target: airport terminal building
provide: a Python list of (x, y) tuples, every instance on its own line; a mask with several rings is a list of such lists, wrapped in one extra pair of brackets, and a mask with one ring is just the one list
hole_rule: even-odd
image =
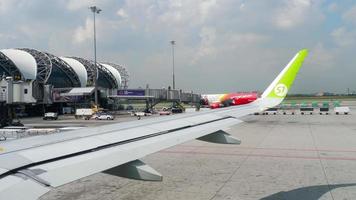
[(119, 89), (125, 89), (128, 87), (129, 79), (128, 71), (124, 66), (112, 63), (101, 62), (97, 64), (97, 69), (93, 61), (77, 57), (59, 57), (49, 53), (29, 48), (18, 48), (16, 49), (4, 49), (0, 50), (0, 101), (4, 101), (10, 104), (50, 104), (58, 102), (70, 102), (74, 100), (71, 97), (71, 90), (75, 89), (76, 96), (85, 95), (89, 95), (93, 92), (96, 69), (98, 76), (98, 86), (101, 97), (113, 94)]

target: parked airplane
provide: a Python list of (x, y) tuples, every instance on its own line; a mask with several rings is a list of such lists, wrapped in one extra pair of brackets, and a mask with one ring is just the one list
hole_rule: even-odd
[(262, 111), (280, 104), (285, 97), (291, 86), (307, 53), (307, 50), (300, 50), (257, 100), (249, 104), (218, 109), (149, 119), (80, 129), (56, 134), (32, 137), (0, 143), (0, 199), (32, 200), (38, 198), (52, 189), (90, 175), (101, 172), (107, 173), (112, 175), (144, 180), (158, 181), (162, 180), (162, 176), (156, 171), (138, 159), (156, 152), (193, 139), (217, 143), (230, 144), (240, 144), (240, 140), (230, 136), (225, 128), (241, 123), (240, 117), (256, 112)]
[(202, 104), (204, 105), (208, 105), (212, 109), (223, 107), (238, 105), (241, 105), (250, 103), (254, 101), (258, 98), (258, 93), (256, 92), (239, 92), (241, 93), (237, 93), (217, 94), (203, 94), (202, 97)]

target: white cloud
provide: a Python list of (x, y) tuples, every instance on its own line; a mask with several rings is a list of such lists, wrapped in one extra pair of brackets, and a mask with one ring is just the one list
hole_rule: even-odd
[(84, 0), (69, 0), (67, 4), (67, 9), (73, 11), (78, 10), (84, 8), (88, 8), (89, 6), (94, 5), (93, 2), (94, 1)]
[(116, 14), (120, 17), (124, 19), (127, 19), (129, 17), (125, 10), (121, 8), (121, 9), (118, 10)]
[(148, 0), (144, 1), (130, 0), (126, 0), (124, 6), (118, 10), (117, 14), (122, 17), (123, 16), (129, 16), (131, 23), (133, 23), (137, 26), (143, 26), (155, 29), (159, 26), (162, 30), (162, 25), (175, 27), (178, 26), (185, 26), (185, 27), (204, 24), (203, 23), (207, 20), (214, 14), (213, 10), (217, 5), (217, 0), (197, 0), (193, 2), (190, 0), (172, 0), (162, 1)]
[(224, 56), (233, 52), (246, 50), (248, 48), (253, 48), (257, 47), (261, 44), (269, 40), (269, 37), (259, 34), (251, 32), (244, 33), (234, 32), (227, 32), (219, 31), (212, 27), (203, 27), (200, 32), (199, 37), (200, 35), (200, 44), (195, 53), (194, 51), (194, 56), (192, 62), (194, 64), (199, 61), (213, 59), (220, 56)]
[(93, 38), (93, 21), (91, 19), (87, 18), (84, 26), (81, 26), (77, 28), (76, 29), (74, 32), (73, 38), (72, 38), (74, 43), (81, 43), (85, 41)]
[[(116, 41), (112, 41), (117, 39), (118, 32), (116, 31), (121, 31), (123, 30), (119, 28), (123, 24), (119, 21), (105, 19), (105, 20), (101, 18), (96, 18), (96, 38), (98, 42), (99, 43), (103, 43), (110, 44)], [(79, 26), (72, 31), (72, 43), (75, 44), (82, 44), (93, 39), (94, 30), (94, 26), (93, 19), (90, 18), (92, 17), (87, 17), (84, 24), (80, 26)]]
[(319, 70), (324, 70), (329, 69), (333, 67), (335, 67), (335, 49), (329, 49), (325, 48), (324, 44), (320, 42), (314, 46), (310, 51), (310, 54), (308, 59), (306, 59), (306, 63), (310, 63), (311, 64), (310, 66), (314, 68), (316, 70), (320, 72)]
[(201, 13), (201, 19), (204, 20), (208, 17), (210, 12), (211, 12), (211, 9), (215, 6), (217, 5), (216, 0), (204, 0), (206, 1), (201, 1), (199, 5), (200, 15)]
[(0, 32), (0, 41), (3, 40), (9, 41), (10, 40), (14, 40), (18, 39), (16, 35), (12, 34), (1, 34)]
[(195, 56), (193, 62), (195, 62), (203, 57), (208, 56), (215, 56), (215, 55), (217, 52), (216, 47), (214, 46), (216, 39), (216, 31), (214, 28), (204, 27), (203, 27), (199, 35), (201, 39), (200, 46), (197, 53), (196, 54), (196, 58)]
[(333, 3), (329, 4), (327, 8), (328, 8), (328, 11), (333, 12), (337, 12), (339, 9), (339, 7), (337, 3)]
[(4, 14), (8, 12), (20, 2), (17, 0), (1, 0), (0, 3), (0, 14)]
[(228, 38), (229, 43), (234, 43), (234, 44), (239, 46), (246, 45), (251, 45), (260, 43), (265, 42), (268, 40), (268, 37), (260, 34), (249, 32), (251, 33), (237, 33), (229, 34), (228, 36), (229, 40)]
[(342, 27), (338, 28), (333, 31), (332, 30), (331, 36), (333, 37), (334, 41), (337, 45), (345, 47), (346, 46), (354, 45), (356, 41), (356, 32), (354, 31), (348, 31), (345, 27)]
[(307, 13), (310, 9), (312, 4), (312, 0), (287, 0), (289, 1), (285, 1), (285, 5), (281, 8), (276, 10), (277, 14), (274, 19), (274, 24), (278, 27), (284, 29), (289, 29), (299, 25), (303, 23), (307, 18)]
[(240, 10), (243, 10), (245, 8), (245, 4), (243, 3), (241, 3), (239, 7)]
[(343, 20), (351, 22), (356, 23), (356, 6), (353, 6), (342, 15)]

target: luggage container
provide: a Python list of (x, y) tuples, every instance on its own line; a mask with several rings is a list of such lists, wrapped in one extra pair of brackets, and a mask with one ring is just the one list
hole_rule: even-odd
[(314, 108), (312, 107), (303, 107), (299, 109), (301, 110), (300, 111), (301, 115), (303, 115), (307, 113), (309, 113), (311, 116), (313, 114)]
[(329, 107), (321, 107), (319, 110), (319, 114), (322, 115), (324, 112), (327, 116), (329, 113)]

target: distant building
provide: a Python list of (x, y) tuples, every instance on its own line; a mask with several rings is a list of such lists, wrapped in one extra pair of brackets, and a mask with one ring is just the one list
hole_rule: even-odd
[(324, 92), (319, 92), (314, 96), (324, 96)]
[[(51, 102), (54, 95), (63, 92), (68, 92), (71, 88), (88, 87), (94, 86), (95, 72), (96, 68), (94, 62), (83, 58), (73, 57), (58, 57), (49, 53), (27, 48), (21, 48), (17, 49), (4, 49), (0, 50), (0, 101), (6, 101), (10, 103), (38, 103)], [(126, 68), (121, 65), (111, 63), (102, 62), (97, 63), (98, 77), (98, 85), (99, 89), (106, 92), (111, 90), (124, 89), (128, 88), (129, 76)]]

